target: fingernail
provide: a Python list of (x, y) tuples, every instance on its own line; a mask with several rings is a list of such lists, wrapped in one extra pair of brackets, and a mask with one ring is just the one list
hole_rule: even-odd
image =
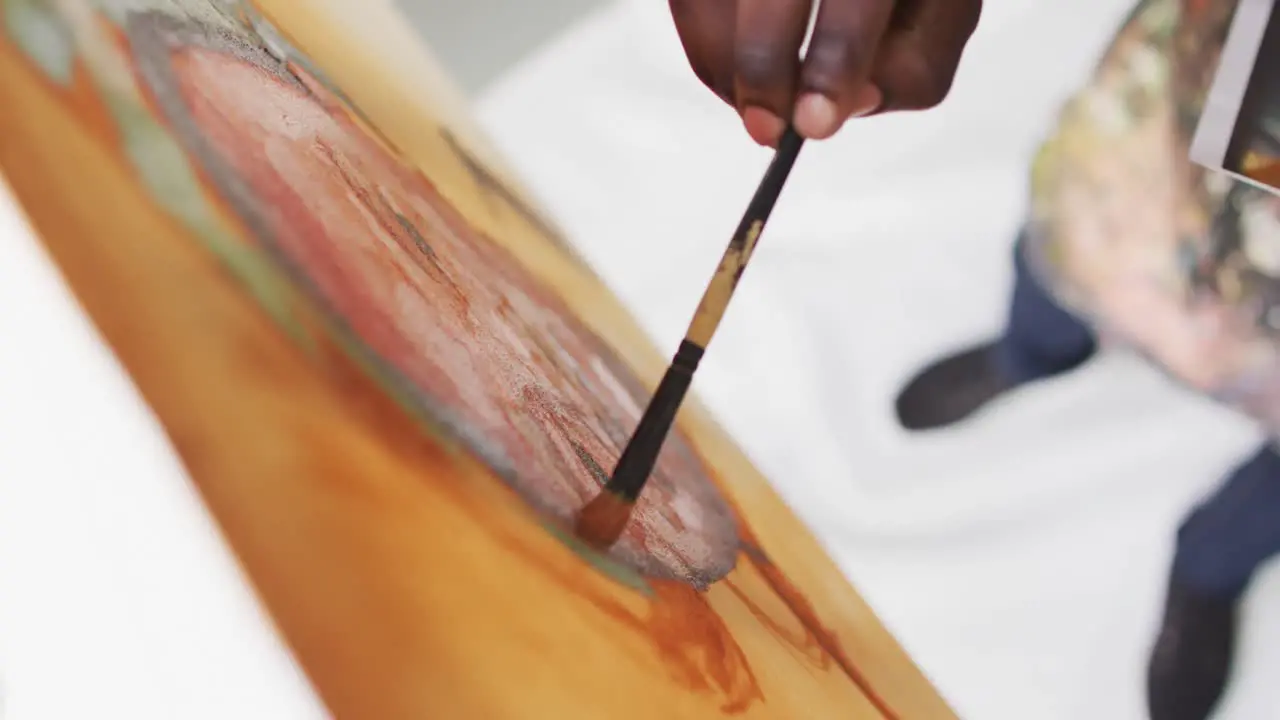
[(866, 84), (855, 94), (852, 104), (853, 110), (850, 116), (854, 118), (861, 117), (879, 110), (883, 102), (884, 98), (882, 91), (874, 85)]
[(836, 105), (829, 98), (817, 93), (810, 93), (801, 97), (797, 104), (794, 119), (795, 128), (801, 136), (811, 139), (824, 139), (831, 136), (838, 130), (843, 118), (839, 117)]
[(756, 106), (749, 106), (742, 112), (742, 119), (746, 130), (754, 141), (763, 146), (775, 146), (785, 127), (785, 123), (776, 115), (770, 111)]

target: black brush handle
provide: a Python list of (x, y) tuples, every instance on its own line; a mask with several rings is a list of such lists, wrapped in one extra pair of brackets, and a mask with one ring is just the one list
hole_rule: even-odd
[(624, 449), (604, 490), (628, 502), (635, 503), (646, 484), (689, 388), (698, 365), (725, 312), (762, 231), (778, 199), (803, 145), (803, 139), (789, 126), (780, 139), (776, 153), (746, 210), (703, 296), (686, 335), (642, 415), (634, 433)]
[(744, 234), (755, 221), (766, 222), (770, 216), (804, 144), (804, 139), (789, 125), (779, 139), (775, 154), (747, 208), (735, 235)]
[(634, 433), (624, 449), (613, 474), (606, 485), (606, 490), (629, 502), (636, 502), (656, 464), (658, 456), (691, 383), (704, 350), (686, 339), (681, 344), (642, 415)]

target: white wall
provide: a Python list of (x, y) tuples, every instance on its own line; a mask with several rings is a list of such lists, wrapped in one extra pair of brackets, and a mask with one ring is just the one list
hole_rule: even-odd
[(403, 8), (463, 89), (472, 94), (572, 21), (594, 8), (604, 4), (606, 0), (400, 0)]

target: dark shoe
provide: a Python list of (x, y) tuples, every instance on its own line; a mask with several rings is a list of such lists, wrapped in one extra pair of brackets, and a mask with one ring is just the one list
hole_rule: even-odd
[(1163, 623), (1149, 661), (1147, 687), (1150, 720), (1208, 720), (1223, 694), (1230, 674), (1234, 652), (1237, 618), (1237, 600), (1208, 597), (1197, 593), (1172, 578), (1169, 586)]
[(897, 416), (902, 426), (909, 430), (924, 430), (944, 427), (964, 419), (1003, 393), (1017, 386), (1017, 382), (1001, 373), (994, 360), (993, 343), (987, 343), (935, 362), (916, 375), (898, 396), (896, 403)]

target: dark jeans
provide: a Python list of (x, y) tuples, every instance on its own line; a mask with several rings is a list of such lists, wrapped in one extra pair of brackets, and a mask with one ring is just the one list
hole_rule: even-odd
[[(1185, 585), (1213, 596), (1234, 598), (1242, 594), (1258, 567), (1280, 551), (1280, 456), (1270, 444), (1265, 444), (1232, 472), (1218, 490), (1189, 514), (1178, 530), (1173, 573)], [(1029, 272), (1020, 243), (1015, 249), (1015, 280), (1006, 328), (994, 347), (995, 358), (1002, 371), (1018, 382), (1029, 382), (1063, 373), (1083, 363), (1096, 352), (1096, 342), (1091, 329), (1056, 303)]]

